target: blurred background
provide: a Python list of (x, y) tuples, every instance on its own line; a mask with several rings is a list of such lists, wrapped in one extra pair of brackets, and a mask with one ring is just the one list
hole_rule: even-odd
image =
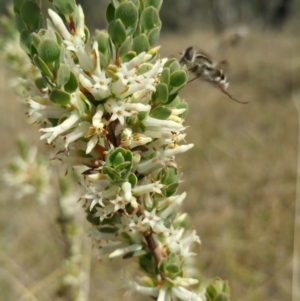
[[(294, 233), (294, 226), (297, 172), (298, 118), (297, 103), (300, 103), (300, 0), (184, 0), (164, 0), (161, 12), (163, 27), (160, 42), (161, 56), (176, 57), (187, 47), (192, 46), (207, 54), (215, 61), (226, 60), (226, 70), (230, 83), (229, 92), (236, 98), (250, 103), (246, 105), (237, 104), (211, 85), (195, 80), (185, 87), (180, 95), (190, 104), (190, 112), (186, 120), (188, 127), (187, 142), (196, 144), (192, 150), (178, 158), (184, 175), (182, 189), (187, 191), (188, 196), (183, 209), (191, 215), (191, 224), (197, 231), (202, 241), (202, 247), (198, 250), (197, 265), (200, 270), (200, 280), (218, 276), (229, 281), (233, 301), (290, 301), (292, 297), (293, 240), (299, 233)], [(1, 183), (0, 200), (0, 301), (41, 301), (60, 300), (56, 290), (59, 280), (62, 242), (59, 228), (56, 222), (57, 210), (50, 200), (45, 206), (40, 206), (32, 199), (14, 200), (12, 189)], [(25, 110), (17, 101), (10, 84), (11, 71), (3, 59), (0, 63), (0, 97), (1, 149), (0, 168), (4, 169), (16, 153), (15, 140), (20, 134), (31, 144), (39, 143), (38, 127), (27, 124), (24, 116)], [(127, 270), (136, 268), (134, 261), (98, 262), (94, 256), (91, 260), (90, 300), (140, 300), (140, 296), (123, 297), (122, 282), (118, 277), (124, 270), (119, 267), (125, 265)], [(83, 0), (79, 2), (85, 11), (87, 25), (90, 29), (106, 27), (105, 11), (108, 1)], [(0, 5), (1, 14), (7, 14), (6, 5), (10, 2), (1, 0)], [(120, 288), (116, 290), (116, 282)]]

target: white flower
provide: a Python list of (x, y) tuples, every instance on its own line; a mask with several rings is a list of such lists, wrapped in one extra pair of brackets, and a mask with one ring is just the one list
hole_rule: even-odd
[(119, 120), (120, 123), (123, 127), (125, 124), (125, 118), (132, 115), (132, 113), (126, 111), (126, 105), (124, 102), (120, 101), (118, 102), (112, 99), (109, 99), (104, 105), (104, 106), (107, 111), (108, 112), (112, 114), (109, 120), (109, 122), (111, 122), (115, 120)]
[(103, 114), (104, 110), (102, 105), (98, 105), (97, 110), (92, 120), (92, 126), (89, 130), (87, 134), (87, 138), (89, 138), (89, 140), (86, 151), (87, 154), (91, 152), (98, 142), (99, 140), (105, 136), (105, 131), (104, 127), (105, 125), (102, 119)]
[(127, 289), (126, 295), (129, 296), (133, 293), (131, 292), (139, 292), (146, 295), (156, 298), (158, 297), (159, 290), (156, 287), (152, 287), (142, 286), (135, 282), (130, 280), (126, 279), (126, 284), (128, 291)]
[(74, 128), (80, 119), (79, 113), (77, 111), (73, 111), (69, 117), (60, 124), (54, 127), (40, 129), (40, 131), (45, 132), (45, 134), (41, 136), (41, 139), (47, 139), (47, 141), (49, 144), (59, 135)]
[(121, 196), (117, 196), (116, 199), (110, 200), (110, 202), (114, 207), (114, 212), (115, 212), (121, 209), (121, 210), (125, 210), (125, 207), (128, 202), (122, 197)]
[(71, 35), (64, 24), (64, 23), (57, 13), (51, 9), (48, 9), (48, 13), (51, 18), (53, 23), (56, 27), (62, 36), (65, 40), (70, 40), (71, 36)]
[(106, 98), (111, 95), (108, 84), (111, 82), (111, 79), (109, 78), (98, 79), (98, 78), (94, 76), (94, 83), (85, 76), (82, 74), (79, 75), (79, 80), (83, 87), (89, 91), (93, 96), (96, 100), (102, 100)]
[(28, 98), (26, 101), (30, 108), (29, 109), (27, 113), (29, 122), (32, 123), (39, 123), (45, 119), (50, 118), (58, 119), (68, 114), (69, 114), (69, 110), (61, 107), (57, 106), (48, 99), (48, 98), (36, 96), (37, 97)]
[(126, 128), (123, 132), (121, 136), (122, 138), (120, 142), (120, 144), (124, 147), (129, 147), (130, 149), (134, 148), (138, 146), (144, 145), (152, 141), (152, 138), (148, 137), (145, 135), (138, 133), (132, 134), (132, 130), (128, 128)]
[(162, 183), (161, 185), (159, 181), (156, 181), (156, 182), (149, 184), (143, 185), (139, 185), (135, 186), (132, 190), (132, 192), (135, 196), (139, 196), (143, 194), (148, 194), (146, 193), (152, 192), (161, 194), (161, 188), (165, 187), (164, 186)]

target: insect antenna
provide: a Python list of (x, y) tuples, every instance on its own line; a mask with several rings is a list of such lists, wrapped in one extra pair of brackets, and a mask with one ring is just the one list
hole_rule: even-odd
[(232, 100), (238, 103), (243, 104), (248, 104), (248, 102), (244, 102), (239, 100), (235, 98), (228, 92), (224, 89), (220, 83), (216, 82), (213, 83), (218, 87), (220, 91), (226, 95)]

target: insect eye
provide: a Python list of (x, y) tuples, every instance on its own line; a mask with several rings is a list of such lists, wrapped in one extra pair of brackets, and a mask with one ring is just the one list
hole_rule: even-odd
[(194, 55), (194, 51), (193, 47), (190, 47), (186, 49), (184, 56), (186, 60), (191, 61), (193, 60)]

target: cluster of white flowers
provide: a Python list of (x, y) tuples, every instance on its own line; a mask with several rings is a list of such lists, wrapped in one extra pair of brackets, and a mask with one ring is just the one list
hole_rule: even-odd
[[(33, 34), (26, 49), (32, 61), (41, 71), (42, 79), (36, 81), (39, 92), (27, 96), (28, 114), (29, 122), (40, 124), (41, 138), (55, 150), (56, 158), (64, 162), (68, 169), (77, 166), (85, 166), (81, 185), (84, 191), (81, 198), (88, 219), (95, 227), (89, 233), (97, 243), (99, 258), (108, 253), (109, 258), (120, 256), (126, 258), (139, 256), (140, 266), (147, 275), (136, 282), (132, 281), (128, 283), (129, 292), (138, 291), (162, 301), (184, 300), (191, 301), (206, 301), (205, 292), (193, 292), (190, 287), (198, 283), (197, 279), (191, 278), (187, 272), (189, 259), (196, 254), (191, 251), (194, 244), (201, 244), (195, 230), (185, 229), (186, 214), (179, 212), (187, 193), (177, 193), (181, 174), (174, 157), (191, 149), (194, 144), (185, 144), (184, 119), (187, 113), (187, 105), (177, 94), (187, 81), (187, 70), (174, 59), (160, 58), (157, 52), (160, 47), (150, 47), (158, 36), (161, 24), (157, 13), (163, 1), (145, 1), (145, 6), (136, 1), (112, 1), (107, 11), (108, 32), (103, 31), (92, 43), (90, 51), (86, 46), (89, 37), (84, 22), (84, 15), (80, 6), (72, 7), (72, 1), (68, 0), (69, 6), (56, 1), (56, 8), (62, 10), (59, 14), (50, 9), (47, 29)], [(29, 19), (29, 26), (35, 26)]]
[[(152, 94), (156, 91), (156, 86), (160, 81), (160, 76), (168, 59), (156, 59), (153, 63), (153, 58), (157, 49), (147, 52), (142, 52), (129, 61), (118, 65), (112, 63), (102, 71), (100, 67), (100, 57), (97, 41), (93, 43), (92, 51), (89, 53), (84, 50), (84, 24), (80, 23), (74, 35), (70, 33), (57, 13), (49, 9), (52, 22), (48, 20), (48, 30), (58, 30), (64, 39), (66, 50), (64, 61), (79, 80), (79, 86), (71, 95), (71, 100), (67, 106), (60, 106), (50, 101), (46, 90), (42, 91), (42, 95), (29, 97), (27, 101), (29, 105), (28, 115), (31, 122), (42, 123), (42, 139), (46, 139), (48, 144), (55, 146), (58, 157), (70, 166), (83, 165), (91, 166), (93, 170), (85, 178), (83, 186), (86, 192), (82, 197), (85, 203), (85, 208), (94, 219), (98, 220), (98, 228), (91, 232), (91, 236), (98, 242), (99, 256), (108, 252), (110, 258), (135, 253), (144, 254), (148, 248), (144, 235), (151, 235), (162, 259), (170, 254), (176, 254), (182, 261), (194, 255), (190, 250), (193, 243), (201, 243), (195, 231), (186, 231), (180, 225), (185, 215), (176, 214), (186, 196), (185, 193), (167, 196), (161, 191), (168, 188), (163, 182), (163, 172), (167, 167), (177, 173), (177, 165), (174, 159), (175, 155), (185, 152), (193, 147), (193, 144), (177, 145), (185, 138), (182, 114), (186, 112), (186, 108), (171, 108), (169, 117), (164, 120), (152, 117), (150, 113), (153, 108), (151, 101)], [(184, 300), (203, 300), (201, 297), (185, 288), (198, 282), (194, 279), (178, 277), (173, 279), (166, 277), (159, 280), (159, 287), (148, 288), (148, 294), (162, 300), (170, 300), (174, 297)], [(130, 172), (136, 180), (125, 179), (117, 182), (104, 172), (106, 164), (104, 155), (120, 148), (131, 151), (132, 161)], [(48, 119), (57, 119), (61, 121), (55, 126), (49, 125)], [(145, 292), (137, 283), (130, 288)], [(77, 55), (78, 63), (74, 63), (73, 52)], [(87, 94), (92, 95), (94, 101), (89, 101)], [(82, 11), (79, 6), (82, 23), (84, 19)], [(83, 156), (80, 150), (86, 152)]]

